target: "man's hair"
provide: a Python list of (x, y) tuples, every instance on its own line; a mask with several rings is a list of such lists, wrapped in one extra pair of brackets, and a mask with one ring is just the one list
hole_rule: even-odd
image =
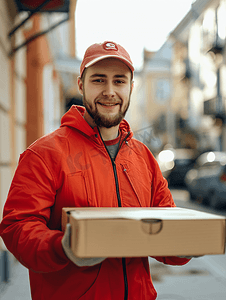
[(85, 68), (82, 74), (81, 81), (82, 79), (83, 87), (84, 85), (85, 75), (87, 71), (87, 68)]

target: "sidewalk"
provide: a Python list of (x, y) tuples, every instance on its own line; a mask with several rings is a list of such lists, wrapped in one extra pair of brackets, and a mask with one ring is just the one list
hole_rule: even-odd
[(0, 299), (3, 300), (31, 300), (30, 291), (29, 279), (28, 274), (28, 270), (18, 262), (16, 262), (13, 267), (13, 272), (11, 275), (11, 279), (9, 283), (0, 286)]
[[(225, 300), (226, 290), (226, 254), (224, 255), (211, 255), (193, 259), (187, 264), (183, 266), (170, 266), (160, 263), (153, 259), (150, 259), (151, 275), (152, 273), (153, 282), (158, 294), (157, 300)], [(27, 269), (17, 262), (14, 267), (14, 272), (11, 279), (11, 282), (4, 287), (0, 289), (0, 300), (31, 300), (29, 282)]]
[(183, 266), (170, 266), (162, 264), (153, 259), (150, 259), (150, 265), (153, 282), (158, 294), (157, 300), (226, 300), (226, 255), (210, 255), (198, 258), (194, 258), (187, 264)]

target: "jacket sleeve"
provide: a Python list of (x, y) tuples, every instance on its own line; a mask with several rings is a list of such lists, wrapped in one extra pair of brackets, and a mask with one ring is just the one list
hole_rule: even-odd
[[(168, 183), (166, 179), (163, 176), (160, 169), (156, 161), (155, 173), (153, 181), (152, 190), (152, 206), (157, 207), (176, 207), (176, 206), (171, 193), (168, 187)], [(171, 265), (183, 265), (189, 262), (190, 260), (191, 259), (176, 257), (178, 256), (170, 256), (168, 257), (152, 257), (154, 258), (160, 262)]]
[(62, 232), (58, 230), (50, 230), (47, 225), (50, 218), (51, 208), (54, 204), (56, 192), (56, 181), (51, 171), (41, 157), (36, 153), (28, 149), (22, 154), (10, 188), (7, 200), (4, 207), (3, 215), (3, 219), (0, 225), (0, 234), (3, 239), (6, 246), (11, 253), (26, 267), (36, 272), (48, 272), (57, 271), (65, 267), (69, 261), (64, 252), (61, 245), (61, 241), (63, 236)]
[(173, 199), (170, 191), (168, 187), (168, 183), (166, 179), (163, 176), (160, 169), (156, 161), (154, 172), (152, 187), (152, 202), (151, 206), (156, 207), (174, 207), (176, 206)]
[(160, 262), (165, 264), (178, 266), (180, 265), (184, 265), (190, 261), (192, 259), (182, 258), (175, 256), (162, 257), (158, 256), (159, 257), (151, 257), (153, 258)]

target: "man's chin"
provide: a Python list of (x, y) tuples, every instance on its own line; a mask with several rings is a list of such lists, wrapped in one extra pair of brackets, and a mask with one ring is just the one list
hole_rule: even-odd
[(102, 127), (109, 128), (117, 126), (122, 121), (123, 117), (121, 116), (115, 115), (117, 116), (112, 117), (108, 117), (108, 118), (105, 116), (100, 115), (96, 115), (94, 119), (94, 123), (95, 122), (97, 126)]
[(108, 114), (102, 114), (98, 109), (94, 110), (93, 110), (87, 105), (85, 105), (87, 111), (90, 116), (93, 120), (95, 124), (99, 127), (103, 127), (108, 128), (114, 127), (120, 124), (120, 123), (124, 117), (125, 114), (123, 114), (120, 112), (111, 115), (111, 116)]

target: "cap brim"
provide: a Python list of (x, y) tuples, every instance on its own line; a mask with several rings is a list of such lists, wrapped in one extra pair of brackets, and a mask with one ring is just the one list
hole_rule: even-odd
[(130, 63), (131, 62), (123, 57), (116, 55), (103, 55), (105, 56), (98, 57), (94, 59), (85, 65), (85, 68), (87, 68), (93, 65), (99, 61), (100, 61), (107, 58), (116, 58), (120, 60), (126, 64), (133, 73), (134, 69), (133, 65)]

